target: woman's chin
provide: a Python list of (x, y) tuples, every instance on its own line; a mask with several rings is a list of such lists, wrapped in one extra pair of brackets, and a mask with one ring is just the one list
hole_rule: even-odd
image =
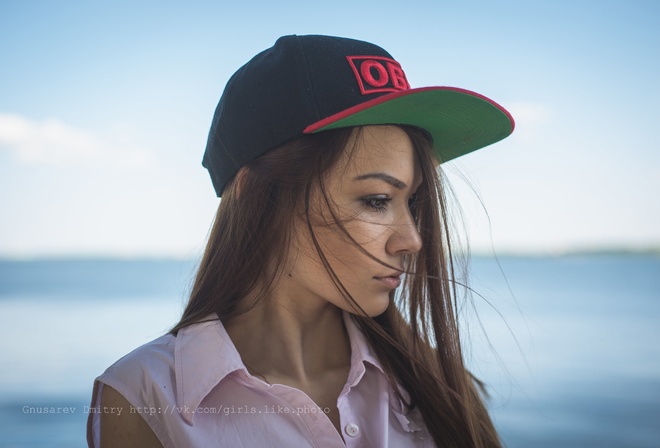
[[(387, 297), (383, 298), (380, 297), (370, 300), (369, 303), (362, 303), (358, 302), (364, 312), (366, 316), (371, 318), (376, 317), (382, 314), (386, 311), (390, 304), (390, 300), (389, 295)], [(345, 310), (352, 314), (358, 315), (362, 315), (362, 311), (357, 311), (350, 307)]]

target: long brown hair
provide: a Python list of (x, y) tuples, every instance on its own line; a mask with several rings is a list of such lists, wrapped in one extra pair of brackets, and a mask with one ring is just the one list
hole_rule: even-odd
[[(501, 445), (480, 394), (481, 384), (469, 374), (464, 365), (456, 317), (457, 297), (449, 220), (442, 175), (432, 154), (430, 139), (424, 131), (415, 128), (403, 127), (412, 142), (423, 173), (423, 181), (412, 209), (423, 241), (421, 252), (407, 259), (407, 274), (400, 292), (394, 296), (386, 312), (374, 318), (366, 317), (332, 270), (318, 243), (315, 248), (330, 276), (356, 311), (353, 317), (382, 363), (397, 393), (399, 385), (409, 396), (400, 396), (410, 408), (418, 408), (437, 447), (492, 447)], [(266, 299), (280, 275), (292, 238), (292, 217), (302, 214), (313, 242), (315, 237), (310, 214), (310, 200), (317, 191), (331, 210), (331, 200), (325, 191), (323, 179), (344, 152), (350, 150), (349, 142), (353, 133), (359, 136), (360, 128), (346, 128), (304, 136), (272, 150), (249, 164), (225, 190), (192, 290), (190, 300), (179, 323), (173, 328), (172, 333), (215, 314), (224, 322), (248, 310), (261, 300)], [(339, 219), (333, 215), (338, 229), (352, 239)], [(242, 299), (253, 296), (253, 301), (247, 305)]]

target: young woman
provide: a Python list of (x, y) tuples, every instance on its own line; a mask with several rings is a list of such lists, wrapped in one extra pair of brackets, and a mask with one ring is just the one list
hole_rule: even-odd
[(171, 332), (123, 357), (96, 380), (87, 436), (91, 446), (241, 447), (413, 447), (489, 447), (501, 445), (480, 395), (480, 384), (464, 367), (456, 319), (451, 236), (439, 164), (504, 138), (513, 131), (513, 118), (500, 106), (475, 92), (443, 87), (411, 89), (400, 65), (384, 50), (367, 42), (327, 36), (284, 36), (237, 71), (227, 84), (214, 117), (204, 159), (221, 202), (184, 316)]

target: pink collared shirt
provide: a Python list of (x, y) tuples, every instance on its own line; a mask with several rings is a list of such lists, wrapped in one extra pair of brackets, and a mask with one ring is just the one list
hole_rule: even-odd
[(95, 382), (88, 424), (88, 444), (94, 447), (100, 447), (100, 395), (104, 384), (111, 386), (126, 398), (133, 408), (121, 412), (140, 412), (164, 447), (320, 447), (434, 447), (420, 414), (416, 410), (408, 411), (395, 394), (364, 336), (346, 314), (344, 319), (351, 344), (351, 365), (347, 381), (337, 400), (342, 432), (341, 436), (326, 415), (327, 410), (321, 409), (301, 390), (278, 384), (270, 385), (250, 374), (220, 320), (185, 327), (175, 336), (168, 334), (138, 348), (107, 369)]

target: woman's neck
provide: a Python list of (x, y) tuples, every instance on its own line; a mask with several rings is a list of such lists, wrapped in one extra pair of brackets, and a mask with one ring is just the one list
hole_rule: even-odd
[(302, 389), (323, 379), (330, 372), (348, 372), (351, 352), (349, 338), (343, 323), (342, 310), (326, 302), (314, 306), (308, 302), (304, 307), (299, 302), (276, 296), (264, 300), (248, 312), (236, 317), (225, 323), (227, 331), (247, 367), (259, 376), (266, 377), (269, 382), (277, 382), (296, 386)]

